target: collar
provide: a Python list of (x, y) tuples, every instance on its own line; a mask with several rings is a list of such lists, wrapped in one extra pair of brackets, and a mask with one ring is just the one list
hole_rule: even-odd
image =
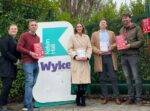
[(131, 23), (127, 26), (124, 26), (124, 28), (130, 29), (134, 27), (134, 25), (135, 24)]
[(29, 33), (30, 34), (34, 36), (38, 35), (36, 33), (32, 33), (30, 30)]
[(101, 30), (100, 28), (99, 32), (107, 32), (106, 28), (105, 30)]
[(15, 38), (17, 36), (13, 36), (9, 34), (8, 34), (9, 37)]
[(85, 37), (85, 34), (79, 35), (78, 33), (74, 34), (77, 36), (75, 37)]

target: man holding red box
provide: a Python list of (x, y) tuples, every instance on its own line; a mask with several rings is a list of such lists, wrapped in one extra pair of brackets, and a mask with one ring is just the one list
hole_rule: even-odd
[(19, 41), (17, 45), (17, 50), (21, 52), (23, 61), (23, 68), (25, 75), (25, 86), (24, 103), (24, 108), (21, 110), (28, 111), (33, 111), (32, 100), (33, 96), (32, 95), (32, 90), (37, 78), (39, 70), (38, 63), (38, 57), (37, 59), (38, 54), (34, 53), (32, 49), (34, 44), (38, 43), (40, 42), (40, 38), (36, 35), (36, 31), (38, 27), (38, 25), (36, 21), (34, 20), (30, 20), (29, 23), (29, 31), (27, 32), (23, 32), (25, 33), (21, 34)]
[[(136, 102), (136, 104), (141, 105), (142, 103), (142, 98), (141, 100), (142, 92), (142, 78), (140, 72), (139, 54), (139, 48), (141, 48), (144, 42), (143, 38), (143, 34), (140, 27), (133, 23), (132, 23), (131, 19), (131, 15), (129, 14), (123, 14), (121, 19), (124, 26), (120, 29), (120, 35), (124, 35), (126, 42), (126, 46), (128, 46), (124, 49), (118, 51), (121, 53), (121, 61), (122, 67), (126, 80), (128, 87), (128, 100), (124, 103), (127, 104), (132, 104)], [(133, 83), (132, 81), (134, 77), (135, 82), (135, 86), (136, 96), (134, 93), (134, 88)]]

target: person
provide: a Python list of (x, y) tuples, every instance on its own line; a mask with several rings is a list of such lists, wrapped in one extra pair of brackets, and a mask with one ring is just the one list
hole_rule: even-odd
[(19, 52), (16, 51), (16, 46), (17, 44), (16, 37), (18, 30), (18, 28), (16, 24), (11, 24), (8, 28), (8, 34), (2, 37), (0, 41), (0, 77), (2, 81), (2, 88), (0, 98), (0, 111), (11, 111), (7, 106), (8, 102), (8, 98), (9, 94), (12, 84), (13, 80), (16, 78), (17, 72), (17, 65), (19, 65), (20, 61), (20, 56)]
[(68, 44), (68, 51), (71, 58), (71, 66), (72, 84), (73, 88), (72, 89), (72, 93), (77, 95), (76, 98), (76, 105), (79, 106), (86, 106), (85, 97), (85, 95), (88, 91), (88, 84), (92, 83), (91, 82), (90, 75), (90, 67), (89, 60), (91, 56), (92, 50), (90, 40), (88, 36), (88, 35), (85, 34), (85, 28), (82, 23), (77, 23), (74, 31), (74, 35), (72, 35)]
[(21, 52), (23, 61), (23, 69), (25, 76), (25, 86), (24, 103), (24, 108), (21, 110), (27, 111), (31, 111), (33, 110), (32, 99), (33, 99), (32, 90), (37, 78), (39, 72), (39, 68), (38, 63), (37, 54), (33, 52), (32, 48), (34, 43), (39, 43), (40, 41), (40, 39), (36, 33), (36, 31), (38, 27), (37, 21), (32, 19), (32, 20), (29, 21), (29, 31), (27, 32), (22, 33), (19, 39), (17, 46), (17, 50)]
[[(127, 13), (126, 13), (124, 14), (123, 14), (121, 19), (122, 19), (123, 26), (120, 30), (120, 35), (124, 35), (126, 40), (127, 48), (122, 50), (120, 50), (121, 58), (122, 70), (123, 68), (124, 76), (125, 76), (128, 87), (128, 100), (124, 103), (127, 104), (133, 104), (135, 102), (138, 104), (142, 104), (142, 97), (141, 99), (142, 93), (142, 78), (140, 72), (139, 54), (139, 48), (141, 48), (144, 42), (143, 38), (143, 34), (140, 27), (133, 23), (131, 19), (131, 15)], [(136, 96), (135, 96), (134, 92), (134, 88), (132, 80), (133, 80), (134, 77), (135, 82), (135, 86)], [(136, 97), (136, 101), (135, 100)]]
[(105, 19), (101, 19), (99, 24), (100, 30), (93, 33), (91, 38), (91, 42), (94, 55), (94, 69), (99, 75), (101, 87), (101, 90), (103, 98), (101, 102), (101, 104), (107, 104), (109, 100), (108, 96), (107, 81), (107, 77), (108, 75), (112, 83), (113, 95), (114, 100), (115, 98), (115, 103), (119, 105), (122, 102), (119, 99), (119, 92), (117, 84), (117, 78), (115, 72), (116, 69), (117, 71), (117, 61), (116, 56), (114, 52), (114, 50), (116, 47), (115, 39), (115, 35), (113, 31), (107, 30), (107, 21)]

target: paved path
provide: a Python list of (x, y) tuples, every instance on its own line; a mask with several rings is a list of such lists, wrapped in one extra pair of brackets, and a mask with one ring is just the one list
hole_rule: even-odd
[[(115, 103), (111, 102), (109, 102), (109, 103), (105, 105), (101, 105), (100, 103), (100, 99), (88, 99), (87, 102), (87, 106), (85, 107), (78, 107), (74, 104), (64, 105), (60, 106), (56, 106), (43, 108), (39, 108), (34, 110), (35, 111), (150, 111), (150, 104), (145, 104), (141, 106), (135, 105), (116, 105)], [(22, 105), (23, 104), (9, 104), (10, 107), (16, 111), (21, 111)]]

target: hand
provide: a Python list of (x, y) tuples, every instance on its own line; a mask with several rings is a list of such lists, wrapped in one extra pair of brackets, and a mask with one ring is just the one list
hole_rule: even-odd
[(113, 49), (112, 46), (109, 46), (108, 50), (109, 50), (110, 53)]
[(128, 49), (132, 46), (130, 44), (127, 44), (127, 49)]
[(13, 64), (15, 65), (19, 65), (21, 63), (19, 59), (18, 59), (16, 63)]
[(76, 60), (81, 61), (87, 61), (88, 60), (87, 57), (76, 57)]
[(37, 56), (38, 58), (38, 54), (34, 53), (35, 52), (30, 51), (30, 55), (33, 57), (31, 58), (38, 59)]
[(99, 51), (99, 55), (103, 55), (103, 52), (101, 51)]
[(145, 32), (147, 31), (143, 32), (143, 34), (148, 34), (150, 32)]
[(104, 52), (100, 51), (99, 55), (106, 55), (111, 53), (111, 51), (108, 52)]

